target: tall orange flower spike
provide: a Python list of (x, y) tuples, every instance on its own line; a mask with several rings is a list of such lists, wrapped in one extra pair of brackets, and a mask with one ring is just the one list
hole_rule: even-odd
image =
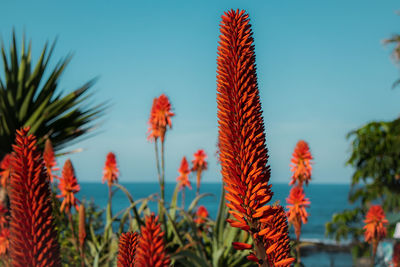
[(59, 245), (57, 242), (57, 234), (54, 225), (54, 220), (52, 216), (52, 207), (49, 182), (40, 152), (36, 146), (36, 138), (32, 135), (28, 135), (29, 127), (17, 131), (16, 139), (16, 143), (13, 147), (15, 154), (12, 163), (13, 172), (11, 176), (10, 185), (10, 208), (11, 212), (10, 229), (10, 254), (12, 263), (14, 267), (38, 266), (61, 266), (59, 250)]
[(292, 155), (291, 163), (290, 165), (292, 173), (293, 173), (291, 182), (288, 184), (292, 185), (297, 182), (301, 187), (304, 182), (308, 185), (309, 181), (311, 180), (312, 168), (311, 164), (314, 162), (310, 161), (313, 159), (308, 144), (304, 140), (300, 140), (296, 145), (294, 152)]
[(58, 170), (60, 169), (55, 166), (57, 165), (55, 155), (52, 144), (50, 140), (51, 139), (46, 139), (45, 146), (43, 154), (43, 158), (47, 172), (51, 182), (53, 182), (54, 178), (53, 172)]
[(268, 164), (268, 153), (265, 142), (264, 126), (257, 82), (254, 47), (252, 33), (248, 15), (243, 11), (230, 10), (223, 15), (220, 27), (221, 32), (218, 50), (217, 71), (217, 94), (219, 129), (219, 138), (220, 158), (222, 169), (222, 175), (225, 186), (227, 205), (233, 218), (228, 220), (233, 227), (237, 227), (250, 233), (254, 242), (254, 256), (260, 266), (270, 266), (268, 255), (269, 250), (264, 248), (264, 236), (274, 229), (263, 228), (263, 225), (272, 219), (274, 210), (268, 204), (273, 194), (269, 186), (270, 170)]
[(149, 140), (157, 140), (160, 136), (161, 142), (164, 142), (165, 134), (168, 127), (172, 128), (171, 118), (175, 115), (171, 110), (171, 106), (170, 102), (168, 98), (164, 93), (157, 98), (154, 98), (153, 103), (150, 114), (149, 123), (149, 137), (148, 135)]
[(138, 233), (134, 232), (127, 232), (121, 234), (119, 240), (119, 248), (117, 262), (117, 267), (134, 267), (135, 265), (135, 254), (138, 242)]
[(184, 189), (186, 187), (192, 188), (189, 179), (189, 175), (191, 171), (190, 171), (188, 162), (185, 156), (184, 158), (183, 156), (180, 167), (178, 170), (179, 175), (180, 174), (177, 178), (177, 181), (179, 185), (180, 189)]
[(195, 223), (200, 224), (204, 223), (209, 215), (209, 214), (206, 208), (202, 205), (198, 207), (196, 214), (196, 219), (194, 221)]
[(66, 212), (70, 212), (71, 207), (74, 206), (78, 210), (78, 205), (79, 200), (74, 195), (80, 191), (80, 187), (78, 183), (76, 178), (74, 169), (70, 160), (68, 158), (64, 165), (62, 172), (62, 177), (60, 178), (60, 182), (58, 186), (61, 194), (56, 196), (59, 198), (64, 198), (61, 205), (60, 210), (62, 213), (65, 209)]
[(164, 232), (162, 232), (161, 227), (158, 221), (158, 217), (159, 216), (155, 217), (154, 213), (145, 218), (145, 225), (141, 227), (141, 233), (136, 251), (135, 260), (137, 267), (160, 267), (169, 266), (170, 262), (170, 259), (166, 252), (166, 250), (163, 237), (164, 237)]
[(365, 231), (364, 235), (365, 241), (371, 244), (373, 249), (373, 255), (377, 254), (376, 253), (377, 247), (379, 242), (386, 236), (387, 232), (385, 225), (388, 224), (388, 220), (385, 217), (385, 213), (380, 205), (371, 205), (366, 215), (366, 219), (363, 221), (367, 224), (364, 227)]
[(201, 176), (203, 170), (207, 170), (207, 160), (206, 162), (207, 156), (203, 149), (199, 149), (195, 154), (194, 152), (194, 159), (192, 160), (193, 168), (192, 166), (192, 171), (197, 173), (197, 195), (199, 192)]
[(288, 221), (293, 224), (297, 240), (299, 240), (301, 232), (301, 228), (302, 224), (306, 224), (307, 222), (308, 215), (305, 208), (307, 208), (310, 203), (309, 199), (305, 198), (305, 194), (303, 188), (298, 186), (294, 186), (290, 191), (289, 196), (286, 200), (289, 205), (287, 207), (289, 210), (287, 214), (288, 216)]
[(11, 162), (12, 158), (12, 154), (10, 153), (8, 154), (6, 154), (0, 163), (0, 183), (3, 188), (6, 188), (10, 177), (11, 176), (12, 168)]
[(106, 161), (105, 164), (103, 171), (103, 178), (102, 180), (103, 184), (106, 180), (108, 182), (108, 186), (110, 186), (118, 181), (119, 171), (118, 167), (117, 166), (116, 157), (114, 153), (113, 152), (109, 152), (107, 155)]

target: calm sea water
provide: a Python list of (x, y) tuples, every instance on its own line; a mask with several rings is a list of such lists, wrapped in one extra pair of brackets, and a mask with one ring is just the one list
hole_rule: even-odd
[[(325, 236), (325, 223), (329, 221), (335, 212), (339, 212), (348, 206), (347, 197), (349, 190), (349, 185), (327, 184), (311, 184), (305, 188), (306, 196), (311, 200), (311, 205), (308, 211), (310, 215), (308, 223), (302, 227), (302, 238), (306, 239), (321, 240), (328, 240)], [(325, 253), (321, 252), (306, 256), (303, 259), (305, 266), (351, 266), (351, 256), (347, 253)], [(77, 197), (84, 198), (88, 200), (93, 199), (98, 206), (105, 208), (107, 203), (108, 193), (108, 188), (105, 184), (97, 183), (81, 183), (81, 191)], [(221, 190), (221, 184), (217, 183), (202, 183), (200, 193), (210, 193), (213, 195), (201, 199), (199, 203), (207, 208), (211, 217), (215, 218), (218, 208)], [(127, 183), (123, 184), (132, 195), (135, 200), (147, 197), (151, 194), (159, 192), (159, 187), (157, 183)], [(286, 197), (288, 196), (290, 188), (287, 184), (273, 184), (272, 189), (274, 196), (271, 203), (278, 201), (284, 206), (286, 206)], [(127, 207), (129, 202), (124, 193), (118, 190), (113, 198), (113, 214)], [(170, 200), (175, 187), (175, 183), (166, 183), (166, 201)], [(195, 198), (195, 190), (186, 190), (186, 206)], [(157, 212), (157, 207), (156, 203), (150, 203), (151, 210)]]

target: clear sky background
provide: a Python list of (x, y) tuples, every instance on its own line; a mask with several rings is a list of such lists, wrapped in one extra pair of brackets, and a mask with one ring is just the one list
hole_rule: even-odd
[[(309, 142), (315, 161), (313, 177), (315, 183), (345, 183), (350, 181), (352, 169), (344, 165), (350, 154), (350, 141), (345, 139), (348, 132), (372, 120), (391, 120), (399, 115), (400, 89), (391, 90), (391, 85), (399, 76), (398, 69), (390, 58), (391, 47), (382, 47), (382, 40), (400, 31), (400, 17), (394, 13), (400, 7), (396, 1), (356, 0), (314, 1), (231, 1), (2, 1), (0, 20), (0, 34), (5, 43), (9, 43), (13, 26), (20, 38), (24, 30), (32, 43), (36, 58), (44, 43), (58, 38), (53, 63), (71, 51), (75, 55), (60, 83), (60, 88), (68, 92), (94, 77), (101, 77), (93, 89), (95, 95), (94, 104), (108, 99), (113, 104), (105, 118), (98, 135), (70, 148), (82, 147), (85, 151), (70, 156), (80, 181), (100, 181), (105, 157), (109, 150), (116, 153), (121, 172), (120, 181), (157, 181), (154, 159), (154, 145), (146, 141), (147, 122), (153, 98), (165, 92), (169, 97), (176, 116), (172, 119), (173, 129), (166, 134), (167, 180), (174, 182), (182, 156), (190, 158), (197, 149), (204, 148), (209, 155), (210, 167), (203, 179), (208, 182), (221, 181), (215, 155), (217, 138), (216, 71), (217, 46), (221, 13), (231, 8), (245, 9), (249, 13), (254, 33), (260, 92), (264, 116), (273, 182), (289, 182), (290, 176), (289, 162), (296, 142), (301, 138)], [(59, 164), (63, 164), (65, 158), (59, 158)]]

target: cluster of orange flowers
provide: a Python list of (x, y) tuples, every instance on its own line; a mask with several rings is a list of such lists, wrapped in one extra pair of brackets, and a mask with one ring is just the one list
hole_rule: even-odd
[(198, 224), (202, 224), (205, 223), (207, 218), (208, 218), (209, 214), (205, 206), (201, 205), (202, 206), (199, 206), (196, 213), (196, 217), (194, 221), (194, 222)]
[(117, 166), (116, 157), (114, 153), (113, 152), (109, 152), (107, 155), (105, 165), (103, 171), (103, 178), (102, 180), (103, 184), (106, 180), (108, 184), (108, 186), (110, 186), (115, 183), (117, 183), (119, 175), (119, 170)]
[[(293, 186), (290, 191), (289, 196), (286, 200), (288, 204), (287, 206), (288, 210), (287, 214), (289, 223), (293, 225), (297, 241), (299, 242), (301, 233), (302, 224), (306, 224), (308, 219), (309, 214), (307, 213), (306, 208), (309, 207), (310, 203), (309, 199), (305, 197), (305, 195), (303, 187), (304, 183), (307, 185), (311, 179), (312, 170), (311, 161), (313, 159), (308, 145), (304, 140), (300, 140), (297, 144), (292, 155), (291, 164), (290, 164), (292, 173), (293, 173), (291, 182), (288, 184)], [(299, 244), (297, 244), (297, 261), (300, 262), (300, 255)]]
[(189, 174), (192, 172), (197, 172), (197, 188), (199, 191), (202, 171), (207, 169), (207, 160), (206, 162), (207, 156), (203, 149), (199, 149), (198, 151), (194, 153), (192, 163), (192, 168), (189, 167), (189, 164), (186, 158), (187, 157), (183, 157), (181, 162), (180, 167), (178, 170), (179, 175), (177, 178), (178, 185), (180, 186), (180, 189), (187, 187), (191, 189), (191, 184), (189, 180)]
[(295, 149), (292, 155), (291, 164), (290, 163), (292, 174), (292, 179), (290, 185), (298, 183), (299, 186), (302, 186), (304, 182), (308, 185), (308, 184), (311, 179), (312, 169), (312, 165), (311, 167), (313, 157), (312, 156), (308, 144), (304, 140), (300, 140), (296, 145)]
[(171, 110), (171, 105), (168, 98), (164, 93), (157, 98), (154, 98), (153, 103), (150, 114), (149, 122), (148, 139), (151, 140), (157, 141), (158, 138), (160, 138), (162, 143), (164, 142), (167, 129), (167, 127), (172, 128), (171, 119), (174, 115)]
[(375, 257), (378, 245), (381, 240), (387, 235), (387, 231), (385, 225), (388, 224), (388, 220), (385, 217), (384, 211), (380, 205), (371, 205), (366, 215), (366, 219), (364, 221), (366, 225), (364, 227), (365, 231), (364, 235), (365, 241), (371, 244), (374, 257)]
[(288, 204), (287, 208), (289, 209), (288, 214), (287, 212), (288, 220), (294, 227), (297, 240), (300, 240), (301, 228), (302, 224), (306, 224), (308, 219), (308, 214), (305, 209), (311, 204), (308, 198), (305, 198), (305, 194), (303, 188), (298, 186), (294, 186), (290, 191), (289, 197), (286, 199)]
[(192, 163), (192, 168), (189, 167), (189, 164), (185, 156), (182, 159), (180, 166), (178, 170), (179, 175), (176, 179), (179, 187), (182, 193), (182, 206), (184, 206), (185, 190), (186, 186), (187, 188), (192, 189), (190, 181), (189, 176), (191, 172), (197, 172), (197, 195), (199, 194), (200, 184), (202, 171), (207, 170), (207, 160), (206, 162), (207, 156), (203, 149), (199, 149), (198, 151), (194, 153)]
[(235, 249), (251, 249), (248, 259), (255, 262), (260, 266), (289, 266), (295, 260), (290, 257), (290, 251), (286, 217), (281, 206), (268, 205), (273, 193), (269, 184), (270, 172), (268, 164), (268, 153), (265, 143), (264, 125), (261, 113), (261, 106), (257, 82), (254, 47), (252, 33), (248, 15), (243, 11), (230, 10), (223, 15), (220, 27), (221, 32), (218, 50), (217, 69), (217, 94), (219, 129), (219, 143), (221, 170), (226, 192), (225, 198), (231, 217), (228, 221), (233, 227), (237, 227), (249, 233), (253, 240), (254, 245), (234, 242)]
[(145, 217), (145, 225), (141, 227), (141, 234), (128, 232), (129, 233), (124, 233), (120, 236), (118, 261), (117, 266), (120, 267), (160, 267), (169, 266), (170, 262), (170, 258), (166, 251), (164, 240), (164, 233), (161, 229), (161, 225), (158, 221), (158, 216), (153, 214)]
[(183, 157), (181, 162), (180, 167), (178, 170), (179, 175), (177, 178), (177, 180), (180, 190), (184, 190), (186, 186), (187, 187), (190, 189), (192, 188), (189, 179), (189, 175), (191, 171), (189, 167), (188, 161), (187, 161), (186, 157)]
[[(36, 138), (32, 135), (28, 135), (29, 127), (18, 130), (12, 160), (5, 158), (2, 163), (2, 177), (7, 175), (6, 179), (9, 190), (11, 213), (10, 219), (8, 210), (0, 204), (0, 256), (4, 255), (9, 251), (10, 259), (14, 266), (60, 266), (60, 252), (52, 212), (50, 182), (52, 177), (57, 178), (61, 193), (58, 197), (63, 199), (60, 208), (61, 212), (71, 213), (71, 207), (79, 208), (79, 233), (77, 241), (82, 255), (86, 236), (85, 225), (85, 205), (76, 205), (79, 201), (75, 195), (80, 189), (71, 160), (66, 160), (63, 168), (61, 177), (56, 176), (52, 171), (57, 170), (54, 152), (50, 142), (46, 142), (45, 155), (42, 156), (36, 146)], [(142, 226), (140, 235), (136, 233), (126, 233), (121, 235), (118, 262), (118, 266), (134, 266), (138, 267), (163, 266), (169, 266), (170, 260), (166, 252), (161, 227), (156, 216), (153, 214), (145, 219), (145, 226)], [(107, 181), (109, 185), (117, 182), (119, 174), (115, 156), (111, 151), (107, 156), (103, 174), (103, 182)], [(207, 216), (202, 211), (201, 219)], [(6, 166), (5, 163), (10, 163), (11, 167)]]

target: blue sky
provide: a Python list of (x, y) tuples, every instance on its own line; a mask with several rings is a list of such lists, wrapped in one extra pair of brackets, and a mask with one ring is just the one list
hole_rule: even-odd
[[(315, 183), (348, 182), (353, 170), (344, 164), (350, 153), (350, 143), (345, 137), (348, 132), (372, 120), (391, 120), (399, 115), (400, 89), (391, 90), (391, 85), (399, 76), (398, 69), (390, 58), (391, 47), (383, 47), (381, 41), (399, 31), (400, 17), (394, 13), (400, 8), (396, 1), (355, 0), (319, 1), (230, 1), (42, 1), (36, 2), (8, 1), (2, 5), (0, 20), (0, 34), (5, 43), (9, 43), (13, 26), (21, 37), (23, 30), (31, 40), (36, 56), (47, 39), (51, 41), (58, 37), (53, 63), (71, 51), (75, 55), (60, 84), (60, 88), (68, 92), (95, 76), (101, 77), (94, 88), (95, 96), (93, 102), (108, 100), (113, 104), (105, 118), (98, 135), (70, 148), (82, 147), (85, 151), (71, 156), (80, 181), (100, 181), (107, 151), (116, 152), (121, 172), (120, 182), (137, 181), (157, 181), (153, 145), (146, 140), (147, 122), (153, 98), (165, 92), (169, 97), (176, 115), (173, 119), (173, 130), (167, 133), (166, 146), (167, 180), (174, 182), (182, 155), (190, 158), (197, 149), (204, 148), (209, 155), (210, 167), (204, 177), (205, 182), (220, 181), (220, 175), (215, 156), (217, 136), (216, 101), (216, 62), (220, 17), (223, 12), (231, 8), (245, 9), (249, 13), (253, 27), (260, 90), (272, 172), (271, 182), (289, 182), (290, 175), (289, 164), (292, 152), (297, 141), (303, 139), (309, 142), (315, 161), (313, 177)], [(59, 162), (63, 163), (65, 159), (60, 157)]]

